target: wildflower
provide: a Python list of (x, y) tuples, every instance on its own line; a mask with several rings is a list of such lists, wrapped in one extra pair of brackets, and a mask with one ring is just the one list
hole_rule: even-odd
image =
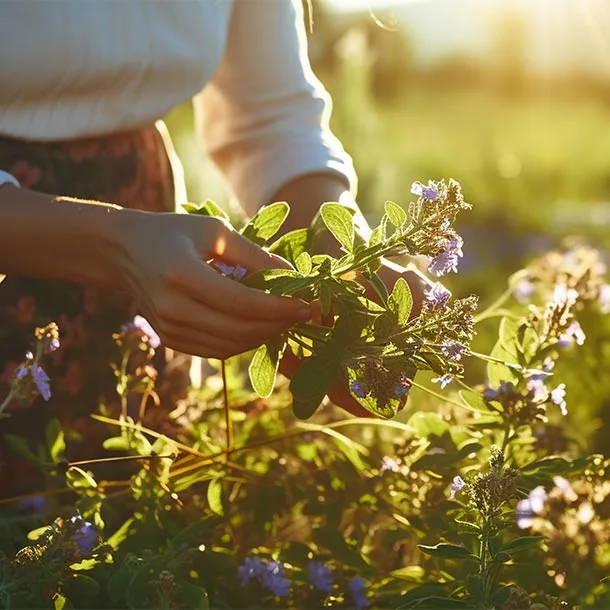
[(329, 593), (331, 592), (333, 584), (333, 578), (331, 569), (327, 566), (317, 561), (310, 561), (308, 565), (309, 576), (309, 580), (313, 585), (317, 589), (324, 592)]
[(273, 561), (266, 564), (260, 578), (261, 585), (279, 597), (287, 597), (289, 593), (290, 580), (284, 578), (284, 572), (283, 567), (279, 562)]
[(461, 358), (465, 350), (467, 350), (467, 346), (457, 341), (449, 340), (445, 340), (441, 347), (441, 353), (448, 359), (454, 361), (459, 361)]
[(488, 402), (493, 400), (497, 400), (500, 396), (500, 392), (494, 388), (488, 387), (483, 391), (483, 394), (484, 400)]
[(463, 256), (462, 245), (463, 247), (463, 241), (461, 237), (456, 234), (455, 237), (445, 240), (444, 249), (439, 255), (434, 258), (429, 267), (429, 271), (440, 277), (450, 272), (456, 272), (457, 274), (459, 258)]
[(444, 389), (447, 385), (453, 381), (453, 376), (449, 374), (446, 374), (439, 377), (433, 378), (431, 381), (434, 383), (439, 383), (441, 389)]
[(565, 398), (566, 392), (565, 388), (565, 384), (562, 383), (550, 392), (550, 401), (554, 404), (559, 407), (562, 415), (565, 416), (567, 415), (567, 404)]
[(364, 398), (367, 396), (368, 392), (367, 386), (365, 382), (358, 380), (351, 382), (350, 387), (355, 396), (360, 398)]
[(243, 563), (237, 569), (240, 580), (240, 584), (243, 588), (251, 579), (260, 577), (265, 569), (261, 560), (257, 557), (246, 557)]
[(548, 496), (543, 486), (539, 486), (532, 490), (527, 498), (518, 502), (516, 510), (517, 514), (517, 524), (520, 529), (525, 529), (532, 526), (534, 517), (543, 513), (546, 500)]
[(534, 374), (527, 379), (526, 385), (527, 389), (532, 395), (532, 401), (538, 402), (545, 401), (548, 396), (548, 390), (544, 382), (545, 375), (541, 379), (541, 374)]
[(219, 271), (225, 276), (238, 280), (238, 281), (244, 278), (247, 273), (246, 269), (239, 265), (230, 265), (223, 263), (217, 260), (214, 264)]
[(567, 502), (573, 502), (578, 500), (578, 496), (570, 484), (568, 480), (560, 476), (556, 476), (552, 479), (556, 487), (556, 488), (560, 490), (562, 495)]
[[(17, 381), (22, 381), (29, 375), (30, 375), (36, 387), (45, 401), (49, 400), (51, 396), (51, 392), (49, 383), (50, 381), (49, 377), (39, 364), (35, 362), (33, 362), (20, 366), (17, 370), (15, 376)], [(32, 354), (28, 352), (27, 360), (32, 360), (33, 358)]]
[(98, 532), (93, 524), (87, 521), (85, 521), (79, 516), (73, 516), (70, 520), (70, 522), (78, 526), (79, 526), (73, 535), (73, 539), (78, 549), (81, 556), (86, 557), (98, 546), (99, 538)]
[(430, 182), (428, 186), (423, 185), (422, 183), (417, 181), (413, 183), (411, 189), (411, 193), (425, 198), (431, 201), (437, 198), (439, 193), (437, 188)]
[(425, 294), (427, 307), (432, 311), (443, 309), (446, 306), (451, 295), (451, 292), (444, 287), (440, 282), (436, 282)]
[(59, 334), (59, 329), (56, 323), (53, 322), (44, 327), (36, 328), (34, 332), (36, 338), (44, 353), (50, 353), (55, 351), (60, 347)]
[(524, 278), (515, 285), (513, 292), (515, 299), (519, 302), (523, 303), (529, 301), (533, 295), (535, 291), (534, 285), (528, 278)]
[(576, 304), (578, 297), (578, 292), (574, 289), (568, 288), (566, 284), (560, 284), (555, 287), (553, 295), (553, 301), (557, 304), (561, 305), (565, 305), (571, 307)]
[(382, 460), (382, 464), (380, 468), (380, 473), (387, 471), (390, 471), (395, 473), (400, 471), (400, 466), (398, 462), (388, 456), (384, 456)]
[(453, 481), (450, 489), (451, 491), (450, 495), (450, 499), (454, 499), (456, 494), (461, 491), (466, 484), (464, 480), (458, 475), (453, 478)]
[(362, 577), (353, 577), (348, 583), (348, 587), (353, 599), (354, 603), (355, 610), (362, 610), (369, 606), (369, 601), (366, 594), (364, 589), (365, 581)]
[(604, 284), (599, 287), (598, 301), (600, 309), (602, 313), (606, 314), (610, 313), (610, 284)]
[(146, 319), (140, 315), (136, 315), (132, 321), (126, 324), (121, 327), (122, 332), (127, 333), (139, 331), (146, 336), (149, 344), (154, 349), (159, 347), (161, 343), (159, 336)]
[(561, 347), (566, 347), (575, 343), (580, 346), (584, 344), (586, 336), (578, 321), (573, 320), (565, 332), (561, 334), (556, 344)]

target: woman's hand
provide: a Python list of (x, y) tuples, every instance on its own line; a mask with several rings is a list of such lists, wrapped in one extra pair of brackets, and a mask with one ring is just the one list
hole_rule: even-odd
[(308, 304), (297, 299), (275, 296), (245, 286), (218, 273), (208, 261), (212, 260), (243, 267), (249, 272), (266, 268), (290, 267), (284, 259), (268, 253), (242, 236), (221, 219), (205, 216), (135, 212), (124, 225), (123, 250), (118, 263), (124, 285), (143, 314), (156, 330), (165, 346), (193, 355), (223, 359), (257, 347), (296, 324), (311, 319), (311, 310)]

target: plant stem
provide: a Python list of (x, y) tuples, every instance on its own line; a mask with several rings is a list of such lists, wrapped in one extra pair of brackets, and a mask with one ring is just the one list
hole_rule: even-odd
[(489, 314), (500, 308), (500, 307), (506, 300), (512, 296), (514, 289), (509, 287), (506, 291), (499, 296), (493, 303), (484, 310), (474, 317), (474, 322), (477, 323), (489, 316)]
[(226, 435), (226, 452), (227, 458), (232, 451), (233, 441), (232, 421), (231, 419), (228, 392), (226, 368), (226, 360), (221, 360), (221, 369), (223, 384), (223, 396), (225, 417)]
[(7, 396), (5, 398), (0, 405), (0, 414), (2, 414), (7, 406), (8, 406), (15, 396), (16, 393), (14, 388), (12, 386), (11, 389)]

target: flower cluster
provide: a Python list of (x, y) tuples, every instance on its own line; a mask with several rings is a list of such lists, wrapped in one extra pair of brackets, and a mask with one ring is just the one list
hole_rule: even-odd
[(284, 568), (282, 564), (276, 561), (263, 561), (259, 557), (247, 557), (244, 561), (238, 568), (238, 574), (241, 586), (246, 586), (250, 581), (255, 580), (259, 582), (261, 586), (278, 597), (283, 598), (288, 597), (291, 581), (284, 577)]
[(135, 339), (136, 342), (156, 350), (161, 344), (160, 338), (156, 332), (152, 327), (146, 318), (140, 315), (136, 315), (133, 320), (127, 323), (122, 326), (120, 335), (115, 335), (115, 339), (120, 338), (127, 342), (131, 339)]
[(234, 265), (230, 265), (222, 262), (223, 261), (215, 261), (214, 265), (220, 273), (224, 276), (238, 281), (243, 279), (247, 274), (247, 270), (243, 267), (238, 264)]
[(329, 593), (332, 591), (333, 583), (333, 578), (332, 571), (329, 567), (322, 563), (317, 561), (310, 561), (308, 565), (309, 581), (316, 589), (325, 593)]

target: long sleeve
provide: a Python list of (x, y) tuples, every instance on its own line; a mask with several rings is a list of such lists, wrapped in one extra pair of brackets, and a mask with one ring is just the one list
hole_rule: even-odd
[(331, 172), (343, 176), (355, 194), (356, 178), (351, 159), (329, 128), (331, 105), (330, 97), (312, 71), (308, 60), (306, 36), (301, 0), (234, 0), (225, 51), (218, 69), (209, 83), (194, 100), (197, 129), (201, 131), (211, 157), (228, 179), (242, 208), (250, 214), (269, 201), (281, 186), (298, 176), (315, 172)]

